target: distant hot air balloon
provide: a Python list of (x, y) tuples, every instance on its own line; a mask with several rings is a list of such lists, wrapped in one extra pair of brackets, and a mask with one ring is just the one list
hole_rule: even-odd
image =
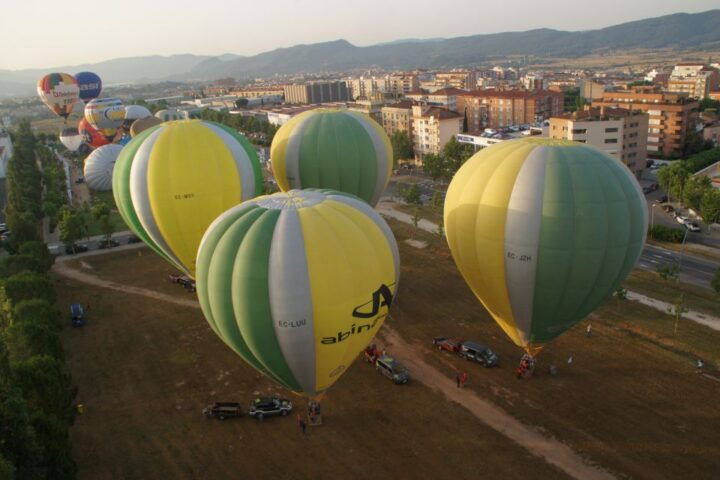
[(84, 178), (86, 183), (90, 189), (98, 191), (107, 191), (112, 189), (112, 182), (113, 170), (118, 156), (123, 147), (116, 144), (109, 144), (95, 149), (85, 160), (84, 171)]
[(253, 198), (261, 192), (262, 182), (259, 163), (254, 149), (248, 140), (234, 130), (212, 122), (191, 120), (170, 122), (143, 131), (124, 148), (117, 161), (113, 179), (114, 195), (119, 211), (129, 227), (154, 250), (185, 273), (194, 276), (197, 248), (206, 228), (219, 214), (245, 200)]
[(155, 113), (155, 117), (159, 119), (164, 122), (171, 121), (187, 119), (188, 117), (186, 112), (173, 109), (164, 109)]
[(129, 128), (137, 120), (152, 117), (152, 113), (145, 107), (140, 105), (128, 105), (125, 107), (124, 124), (123, 122), (125, 128)]
[(103, 98), (91, 100), (86, 106), (84, 111), (85, 119), (96, 129), (105, 136), (109, 142), (115, 137), (118, 128), (122, 125), (125, 114), (125, 110), (121, 100), (116, 98)]
[(61, 142), (69, 151), (73, 152), (77, 151), (84, 141), (84, 137), (80, 133), (76, 127), (69, 127), (62, 130), (59, 136)]
[(387, 135), (379, 124), (366, 115), (346, 110), (332, 109), (315, 109), (297, 116), (281, 127), (274, 137), (271, 148), (272, 171), (281, 190), (308, 188), (328, 188), (354, 194), (374, 206), (379, 200), (389, 180), (393, 162), (392, 146)]
[(247, 201), (220, 215), (208, 228), (201, 242), (197, 259), (197, 290), (199, 300), (207, 321), (220, 338), (249, 364), (298, 394), (316, 398), (335, 383), (351, 365), (379, 330), (387, 316), (398, 285), (400, 271), (398, 249), (392, 232), (380, 215), (362, 200), (344, 193), (326, 190), (293, 190)]
[(105, 145), (109, 143), (105, 136), (103, 135), (91, 125), (87, 122), (88, 121), (84, 118), (79, 121), (78, 130), (83, 137), (84, 142), (92, 148), (96, 148)]
[(130, 128), (130, 133), (132, 137), (136, 136), (141, 132), (147, 129), (161, 124), (163, 121), (153, 116), (149, 117), (143, 118), (133, 121)]
[(49, 109), (59, 116), (67, 119), (79, 97), (79, 91), (77, 83), (74, 77), (65, 73), (51, 73), (43, 77), (38, 81), (37, 90), (39, 96)]
[(616, 290), (634, 266), (643, 247), (647, 226), (647, 209), (643, 195), (635, 178), (622, 163), (599, 150), (573, 141), (529, 138), (504, 142), (479, 151), (463, 165), (452, 180), (447, 193), (444, 210), (445, 230), (452, 255), (466, 282), (509, 337), (531, 355), (589, 314)]
[(79, 89), (79, 96), (83, 101), (87, 103), (91, 100), (96, 98), (100, 95), (102, 88), (102, 82), (99, 76), (92, 72), (80, 72), (75, 75)]
[(123, 146), (128, 144), (131, 140), (132, 138), (129, 134), (125, 133), (124, 132), (116, 142), (116, 144)]

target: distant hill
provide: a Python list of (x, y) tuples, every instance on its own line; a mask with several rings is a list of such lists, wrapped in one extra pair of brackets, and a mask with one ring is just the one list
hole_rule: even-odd
[(319, 71), (334, 71), (375, 66), (390, 69), (402, 69), (418, 67), (451, 67), (477, 64), (494, 57), (523, 54), (544, 57), (578, 57), (605, 50), (653, 49), (670, 47), (703, 49), (713, 47), (720, 48), (720, 9), (694, 14), (676, 14), (626, 23), (597, 30), (572, 32), (544, 29), (441, 39), (418, 40), (414, 39), (403, 42), (393, 42), (365, 47), (357, 47), (344, 40), (283, 48), (253, 56), (230, 61), (199, 65), (189, 76), (200, 78), (211, 78), (219, 76), (250, 76)]
[(50, 71), (63, 71), (74, 73), (83, 70), (92, 70), (101, 75), (106, 83), (145, 82), (167, 79), (178, 80), (210, 80), (229, 76), (246, 77), (309, 72), (340, 71), (358, 68), (378, 67), (388, 69), (403, 69), (421, 67), (437, 68), (474, 65), (490, 59), (511, 55), (531, 55), (539, 57), (578, 57), (598, 52), (637, 49), (673, 48), (702, 50), (720, 47), (720, 9), (693, 14), (682, 13), (630, 22), (597, 30), (571, 32), (548, 29), (478, 35), (443, 39), (406, 39), (359, 48), (344, 40), (340, 40), (282, 48), (247, 57), (228, 54), (217, 56), (186, 55), (134, 57), (110, 60), (96, 64), (16, 71), (0, 70), (0, 94), (27, 88), (32, 92), (32, 86), (41, 75)]

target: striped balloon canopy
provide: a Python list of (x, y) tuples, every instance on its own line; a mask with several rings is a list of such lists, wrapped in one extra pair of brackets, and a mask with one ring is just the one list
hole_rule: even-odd
[(113, 174), (113, 192), (119, 212), (131, 230), (163, 258), (190, 276), (194, 276), (197, 248), (208, 225), (219, 215), (230, 208), (261, 193), (262, 183), (259, 163), (254, 149), (247, 139), (232, 129), (216, 123), (197, 120), (186, 120), (167, 123), (145, 130), (131, 140), (120, 153)]
[(197, 292), (202, 309), (209, 324), (222, 340), (249, 364), (294, 392), (314, 398), (325, 391), (344, 373), (379, 330), (388, 314), (399, 280), (399, 255), (394, 237), (384, 220), (367, 204), (354, 196), (334, 191), (292, 190), (247, 201), (225, 212), (209, 226), (198, 251), (197, 268)]
[(72, 112), (73, 108), (79, 97), (79, 88), (75, 79), (72, 75), (65, 73), (51, 73), (41, 78), (37, 84), (37, 92), (40, 98), (51, 111), (57, 115), (66, 119)]
[(110, 141), (116, 134), (118, 128), (122, 125), (124, 118), (125, 110), (121, 100), (116, 98), (105, 98), (99, 99), (97, 98), (90, 101), (85, 107), (84, 114), (87, 121)]
[(528, 138), (503, 142), (478, 152), (463, 165), (452, 180), (447, 193), (444, 210), (445, 229), (451, 252), (463, 277), (496, 321), (514, 342), (533, 354), (545, 343), (557, 337), (590, 313), (618, 288), (636, 263), (644, 244), (647, 227), (647, 208), (638, 183), (626, 166), (600, 150), (572, 141)]
[(123, 146), (116, 144), (108, 144), (95, 149), (85, 160), (83, 172), (85, 181), (89, 188), (96, 191), (109, 191), (112, 187), (112, 179), (114, 166)]
[(283, 191), (306, 188), (327, 188), (354, 194), (374, 206), (379, 200), (389, 180), (392, 169), (393, 155), (389, 138), (381, 126), (367, 115), (347, 110), (335, 109), (316, 109), (304, 113), (292, 119), (278, 130), (271, 145), (272, 170), (279, 187)]

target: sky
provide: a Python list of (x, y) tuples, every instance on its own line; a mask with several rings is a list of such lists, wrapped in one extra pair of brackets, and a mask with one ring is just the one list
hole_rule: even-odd
[(583, 2), (560, 0), (415, 0), (411, 2), (403, 0), (140, 0), (109, 1), (5, 0), (0, 15), (0, 69), (42, 68), (92, 63), (115, 58), (158, 54), (165, 55), (188, 53), (206, 55), (229, 53), (251, 55), (276, 48), (343, 38), (358, 46), (409, 38), (449, 37), (548, 27), (561, 30), (583, 30), (600, 28), (634, 20), (680, 12), (694, 13), (720, 7), (720, 0), (605, 0), (587, 3), (593, 12), (580, 8)]

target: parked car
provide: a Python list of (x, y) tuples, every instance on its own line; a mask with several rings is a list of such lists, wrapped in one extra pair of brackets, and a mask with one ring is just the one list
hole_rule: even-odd
[(71, 322), (73, 327), (79, 327), (83, 326), (86, 322), (84, 316), (84, 309), (80, 303), (74, 303), (70, 305), (71, 318)]
[(134, 235), (130, 235), (128, 238), (128, 239), (127, 243), (130, 244), (138, 243), (142, 241), (138, 236)]
[(205, 417), (209, 418), (213, 417), (222, 420), (229, 418), (239, 417), (243, 415), (243, 412), (239, 402), (216, 402), (215, 403), (204, 408), (202, 412)]
[(108, 239), (106, 240), (102, 240), (98, 242), (98, 248), (100, 249), (104, 249), (113, 248), (119, 246), (118, 242), (112, 239)]
[(498, 362), (498, 357), (489, 347), (473, 342), (466, 341), (461, 344), (458, 353), (467, 360), (475, 361), (487, 367), (497, 366)]
[(66, 254), (70, 255), (73, 254), (87, 252), (89, 248), (85, 245), (71, 244), (70, 245), (66, 245), (65, 250)]
[(684, 225), (689, 222), (691, 221), (689, 217), (681, 215), (680, 214), (676, 212), (675, 219), (678, 223)]
[(457, 352), (463, 342), (463, 339), (453, 338), (449, 338), (441, 336), (433, 338), (433, 345), (440, 350), (445, 350), (451, 352)]
[(663, 205), (662, 208), (663, 211), (667, 213), (670, 213), (674, 212), (674, 207), (671, 205)]
[(668, 199), (667, 195), (664, 195), (655, 200), (654, 201), (653, 203), (657, 204), (661, 204), (667, 202), (668, 200)]
[(397, 360), (387, 355), (382, 355), (377, 358), (375, 363), (377, 371), (383, 375), (391, 379), (396, 384), (403, 384), (408, 382), (410, 378), (409, 371)]
[(285, 416), (292, 411), (293, 406), (290, 400), (277, 397), (259, 397), (254, 399), (248, 411), (248, 415), (254, 417), (261, 422), (266, 416), (275, 416), (280, 415)]
[(75, 180), (76, 185), (77, 184), (81, 184), (85, 182), (84, 177), (80, 177)]
[(701, 230), (700, 226), (696, 223), (691, 221), (689, 221), (684, 224), (687, 230), (688, 230), (692, 232), (700, 232)]
[(0, 223), (0, 234), (4, 234), (4, 233), (8, 232), (7, 225), (4, 223)]

